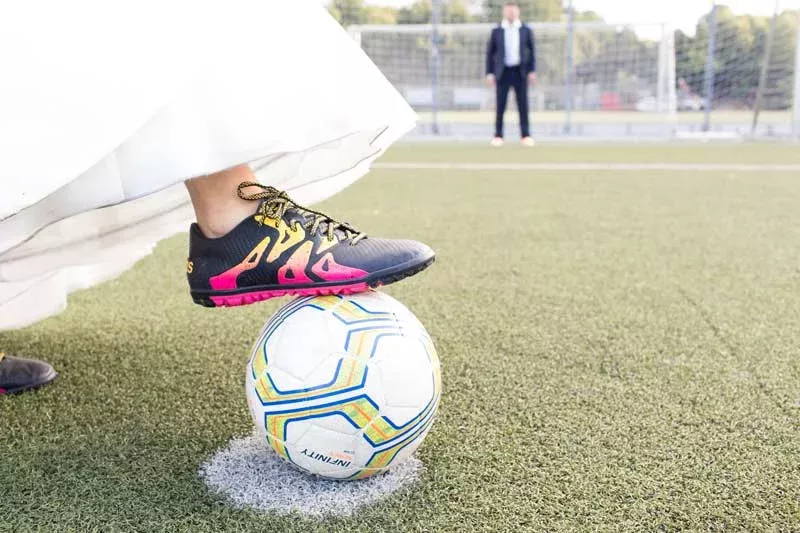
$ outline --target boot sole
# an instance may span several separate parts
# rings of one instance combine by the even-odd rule
[[[191,291],[193,302],[206,307],[234,307],[252,304],[257,302],[279,297],[290,296],[348,295],[367,291],[371,289],[390,284],[415,275],[429,267],[435,260],[435,255],[422,260],[416,259],[411,262],[371,274],[364,278],[346,283],[333,283],[329,284],[319,283],[313,285],[299,286],[271,285],[252,287],[235,291]]]

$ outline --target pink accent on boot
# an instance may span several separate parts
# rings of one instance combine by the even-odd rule
[[[285,264],[278,271],[278,283],[282,285],[303,284],[307,284],[315,282],[306,275],[305,270],[309,262],[314,242],[308,241],[295,251]]]
[[[236,289],[238,285],[237,280],[240,274],[248,270],[245,266],[240,264],[219,275],[210,278],[209,281],[210,285],[213,290],[229,290]]]
[[[218,307],[232,307],[246,305],[273,298],[287,296],[311,296],[347,294],[352,294],[369,291],[370,289],[369,285],[365,282],[347,285],[327,286],[309,288],[293,289],[289,288],[285,289],[277,289],[253,292],[227,296],[210,296],[211,301]]]
[[[366,271],[359,269],[338,264],[330,252],[324,255],[311,269],[314,274],[326,281],[345,281],[364,278],[369,274]]]
[[[241,263],[220,274],[209,279],[209,284],[213,290],[232,290],[238,288],[238,277],[244,272],[255,268],[258,264],[271,239],[266,237],[255,247]]]

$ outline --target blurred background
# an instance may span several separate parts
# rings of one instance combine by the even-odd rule
[[[694,137],[800,139],[800,90],[798,42],[800,38],[800,0],[674,0],[659,3],[624,0],[519,0],[523,18],[536,32],[538,84],[529,97],[535,137],[609,139]],[[493,90],[484,84],[484,53],[490,30],[500,21],[504,0],[320,0],[420,114],[421,121],[413,136],[475,139],[491,137],[494,100]],[[506,120],[516,121],[513,104]]]

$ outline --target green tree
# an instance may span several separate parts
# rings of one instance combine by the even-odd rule
[[[562,0],[519,0],[518,3],[520,7],[522,19],[527,22],[558,21],[562,19]],[[484,0],[483,5],[483,17],[485,21],[496,22],[502,20],[502,13],[505,0]]]
[[[767,108],[789,109],[793,104],[794,88],[794,77],[800,75],[800,73],[794,71],[794,59],[796,55],[797,44],[797,28],[800,21],[800,11],[785,11],[777,17],[773,48],[775,52],[769,67],[767,83],[768,90],[765,95],[765,103]]]
[[[411,6],[400,9],[397,19],[398,23],[403,24],[423,24],[430,23],[432,19],[432,4],[431,0],[416,0]],[[465,23],[471,20],[468,10],[463,0],[445,0],[442,5],[441,22],[446,23]]]
[[[575,11],[575,22],[603,22],[603,19],[600,15],[593,11]]]
[[[758,84],[770,23],[769,18],[746,15],[738,16],[726,6],[719,6],[717,13],[717,28],[714,64],[714,95],[717,105],[739,106],[752,104]],[[793,63],[797,26],[797,12],[784,11],[777,19],[773,45],[773,55],[769,65],[764,107],[771,108],[783,108],[790,105],[792,95]],[[676,75],[687,82],[693,92],[704,96],[704,89],[709,33],[709,16],[705,15],[699,20],[693,37],[680,31],[676,32]]]
[[[344,26],[355,24],[364,24],[367,20],[367,9],[365,5],[365,0],[332,0],[328,5],[328,11],[338,22]]]
[[[389,6],[368,6],[366,9],[366,22],[369,24],[384,24],[393,25],[398,23],[398,17],[399,13],[397,9]]]
[[[417,0],[410,6],[401,8],[398,14],[398,24],[420,24],[429,23],[431,20],[432,6],[430,1],[421,0]]]
[[[445,22],[450,23],[466,23],[472,21],[472,18],[466,5],[462,0],[451,0],[446,4],[445,15]]]

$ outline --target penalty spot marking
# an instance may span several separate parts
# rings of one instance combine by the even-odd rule
[[[226,447],[216,452],[200,469],[200,475],[212,493],[222,496],[235,508],[246,508],[263,512],[274,512],[285,515],[294,512],[319,519],[328,516],[349,516],[362,507],[376,503],[413,485],[418,480],[423,468],[421,461],[414,456],[384,474],[357,481],[332,481],[311,476],[295,468],[275,454],[258,435],[231,440]]]
[[[543,171],[669,171],[684,172],[689,171],[754,172],[800,172],[800,164],[734,164],[656,163],[466,163],[444,162],[388,162],[372,164],[374,169],[434,170],[520,170]]]

